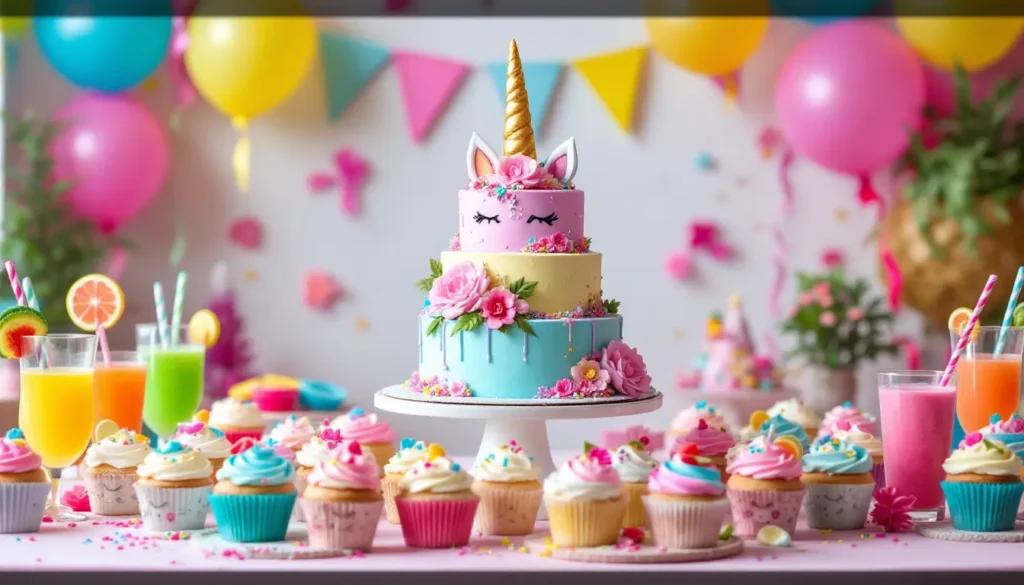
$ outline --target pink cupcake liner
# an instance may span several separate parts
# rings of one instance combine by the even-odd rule
[[[83,465],[81,471],[88,495],[91,510],[94,514],[106,516],[117,516],[140,515],[140,509],[134,485],[137,478],[136,474],[97,474],[93,473]]]
[[[730,505],[726,497],[711,501],[692,501],[652,497],[648,495],[642,498],[655,544],[671,549],[687,549],[710,548],[717,546],[720,532]]]
[[[302,508],[305,514],[310,547],[331,550],[369,550],[372,546],[384,504],[383,500],[371,502],[328,502],[312,501],[300,499],[296,508]]]
[[[237,430],[227,431],[220,430],[224,433],[224,438],[232,445],[239,440],[245,438],[251,438],[258,441],[263,437],[263,429],[240,431]]]
[[[871,474],[874,480],[876,488],[882,488],[886,487],[884,462],[882,463],[875,463],[871,470]]]
[[[209,497],[213,489],[213,485],[193,488],[159,488],[136,485],[135,490],[138,497],[144,527],[151,532],[159,532],[189,530],[198,530],[204,528],[210,506]]]
[[[39,532],[47,501],[51,491],[50,483],[35,482],[37,483],[12,483],[0,484],[0,534],[14,534]]]
[[[729,488],[727,492],[733,518],[734,534],[743,537],[754,537],[760,529],[767,525],[773,525],[794,534],[806,490],[792,491],[743,490]]]
[[[403,537],[407,546],[414,548],[447,548],[467,545],[471,534],[475,515],[479,501],[476,497],[458,500],[411,500],[399,497],[396,501]]]

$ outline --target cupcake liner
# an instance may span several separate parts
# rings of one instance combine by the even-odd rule
[[[224,438],[232,445],[239,440],[245,438],[251,438],[258,441],[262,438],[264,432],[263,429],[243,430],[235,430],[227,431],[219,428],[224,434]]]
[[[767,525],[772,525],[783,529],[793,535],[806,490],[790,491],[748,490],[728,488],[727,493],[730,503],[735,535],[743,537],[754,537],[761,528]]]
[[[480,500],[476,497],[458,500],[412,500],[400,497],[396,499],[396,505],[400,518],[401,529],[406,545],[413,548],[447,548],[467,545],[472,531],[474,517]]]
[[[101,474],[93,473],[83,465],[80,469],[87,490],[91,511],[97,515],[110,516],[140,515],[140,510],[139,502],[133,486],[137,478],[137,474]]]
[[[884,462],[880,463],[875,463],[871,470],[871,474],[874,480],[876,488],[882,488],[886,487],[885,474]]]
[[[806,493],[804,504],[808,527],[814,529],[849,530],[863,529],[872,500],[875,487],[874,484],[836,484],[810,483],[805,485]]]
[[[548,513],[552,542],[559,546],[591,547],[611,545],[617,542],[628,500],[623,496],[611,500],[589,501],[562,500],[554,498],[543,498]]]
[[[286,535],[290,516],[295,505],[297,493],[285,494],[233,495],[222,495],[214,494],[209,497],[211,506],[220,535],[224,540],[241,543],[260,542],[274,542],[284,540]]]
[[[296,473],[293,479],[293,483],[296,488],[297,497],[301,498],[302,495],[308,485],[308,475]],[[293,508],[290,518],[292,522],[304,522],[305,520],[304,510],[297,502]]]
[[[351,549],[370,550],[376,533],[384,501],[356,502],[349,501],[325,502],[300,499],[295,507],[302,509],[306,518],[310,546],[321,549],[336,550],[346,550]]]
[[[476,492],[480,499],[475,518],[475,530],[484,535],[507,536],[525,536],[533,533],[542,497],[542,489],[505,489],[489,486]]]
[[[626,509],[622,525],[623,528],[634,527],[644,527],[648,526],[648,519],[642,497],[648,493],[648,488],[647,483],[622,483],[623,494],[627,501]]]
[[[730,506],[728,499],[724,497],[709,501],[697,501],[654,497],[647,495],[642,498],[655,544],[671,549],[684,549],[711,548],[717,546],[719,535]]]
[[[958,530],[980,532],[994,532],[1013,530],[1017,510],[1024,493],[1024,483],[1000,484],[988,484],[942,481],[941,486],[945,494],[953,527]]]
[[[36,482],[34,483],[6,483],[0,484],[0,534],[10,534],[39,532],[47,501],[51,491],[50,483]]]
[[[204,528],[210,507],[210,498],[213,486],[207,486],[183,488],[161,488],[136,485],[135,490],[144,525],[147,530],[154,532],[197,530]]]
[[[396,498],[401,492],[401,488],[400,483],[401,479],[401,475],[396,474],[392,476],[386,476],[381,479],[381,486],[385,504],[385,512],[387,521],[391,524],[396,525],[400,524],[400,520],[396,503]]]

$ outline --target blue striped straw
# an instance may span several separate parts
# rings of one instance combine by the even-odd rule
[[[173,302],[171,321],[171,345],[175,346],[179,343],[186,283],[187,275],[183,270],[178,274]]]
[[[1001,326],[1001,328],[994,352],[995,355],[999,355],[1002,351],[1004,347],[1009,328],[1012,327],[1012,316],[1019,297],[1024,287],[1024,265],[1018,269],[1008,303]]]
[[[160,282],[154,282],[153,290],[154,294],[159,341],[162,346],[167,346],[169,337],[167,316],[162,285]]]
[[[41,311],[41,307],[33,287],[30,277],[22,277],[22,288],[25,295],[28,307],[37,311]],[[40,346],[37,356],[40,368],[47,368],[45,354],[42,350],[42,346]]]

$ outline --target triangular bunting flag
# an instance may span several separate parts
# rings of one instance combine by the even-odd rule
[[[4,39],[3,46],[3,62],[0,68],[0,75],[7,77],[13,77],[16,71],[20,50],[20,39]]]
[[[564,67],[562,63],[523,63],[523,69],[533,122],[534,132],[539,135],[544,127],[545,118],[555,92],[558,87]],[[487,70],[497,90],[500,102],[503,106],[506,98],[507,62],[500,62],[489,65]]]
[[[575,61],[572,66],[586,79],[624,131],[631,132],[633,123],[633,116],[639,90],[639,85],[646,61],[647,47],[636,47],[612,53],[603,54]]]
[[[377,75],[388,63],[391,57],[390,51],[385,47],[349,36],[331,33],[321,33],[320,38],[321,43],[322,63],[329,119],[335,120],[344,112],[359,94]]]
[[[418,144],[428,135],[434,124],[461,86],[470,70],[470,66],[464,63],[410,52],[396,52],[393,56],[398,73],[410,136]]]

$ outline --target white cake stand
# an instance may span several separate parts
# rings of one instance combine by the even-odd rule
[[[488,401],[469,399],[453,399],[445,400],[414,393],[399,385],[386,388],[374,394],[374,406],[378,409],[399,414],[440,418],[485,420],[485,427],[474,465],[482,460],[495,448],[513,440],[533,457],[543,479],[555,470],[547,429],[547,420],[564,420],[610,418],[648,413],[659,409],[663,402],[662,394],[654,390],[647,396],[638,399],[598,400],[591,401],[573,400]],[[539,518],[546,519],[546,514],[542,507]]]

